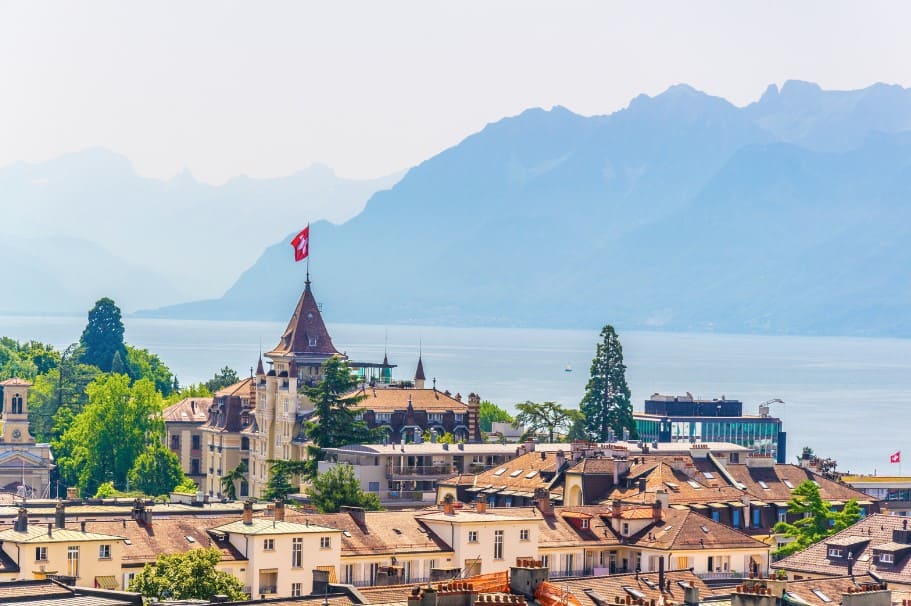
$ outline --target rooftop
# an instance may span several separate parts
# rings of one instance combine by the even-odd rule
[[[314,524],[285,521],[277,521],[273,519],[258,518],[253,520],[251,524],[247,524],[239,520],[212,528],[212,531],[232,534],[253,535],[296,534],[313,533],[328,533],[343,532],[337,529]]]

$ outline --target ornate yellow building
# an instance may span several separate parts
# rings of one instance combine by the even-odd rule
[[[3,392],[2,403],[2,432],[0,432],[0,490],[11,492],[22,498],[46,498],[50,496],[49,475],[54,466],[49,444],[36,443],[29,430],[28,411],[28,390],[33,384],[18,378],[11,378],[0,383]]]

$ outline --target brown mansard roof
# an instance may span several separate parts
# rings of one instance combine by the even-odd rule
[[[317,303],[313,294],[308,279],[305,283],[305,287],[287,327],[278,345],[266,355],[309,354],[323,356],[342,355],[335,348],[323,320]]]

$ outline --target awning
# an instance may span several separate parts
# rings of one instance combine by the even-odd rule
[[[692,509],[706,509],[710,508],[706,505],[697,503],[695,503],[688,506]]]
[[[744,507],[744,503],[737,501],[730,501],[732,502],[728,502],[728,505],[732,507]]]
[[[110,590],[116,590],[118,586],[115,576],[108,575],[104,576],[95,576],[95,587],[98,588]]]
[[[338,583],[337,578],[335,566],[330,565],[326,566],[316,566],[315,569],[317,570],[324,571],[329,573],[329,583]]]

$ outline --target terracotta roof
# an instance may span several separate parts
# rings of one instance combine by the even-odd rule
[[[20,580],[0,583],[0,600],[5,604],[23,603],[35,606],[50,606],[58,604],[62,606],[122,606],[143,604],[140,594],[122,592],[111,592],[85,587],[67,587],[49,580]]]
[[[162,413],[165,422],[176,423],[202,423],[206,421],[208,417],[208,411],[214,399],[210,397],[190,397],[179,401],[165,408]]]
[[[629,595],[623,587],[631,587],[642,594],[646,603],[662,598],[669,603],[682,604],[684,591],[679,582],[691,584],[699,590],[700,601],[707,597],[721,595],[707,585],[690,570],[669,570],[664,572],[666,581],[670,581],[670,591],[660,591],[657,586],[658,580],[658,572],[618,574],[606,576],[590,576],[582,578],[560,579],[556,584],[573,594],[582,606],[604,606],[604,603],[615,603],[617,597],[621,598],[621,603],[625,603]]]
[[[785,501],[790,499],[792,489],[786,485],[787,481],[795,488],[805,481],[815,481],[819,486],[821,497],[826,500],[840,500],[844,501],[852,499],[865,500],[876,500],[869,496],[846,485],[837,483],[800,466],[789,464],[776,464],[772,467],[748,467],[744,464],[730,464],[726,467],[731,476],[746,487],[745,490],[752,496],[760,500]],[[768,488],[763,488],[759,481],[764,482]]]
[[[911,557],[905,555],[890,565],[877,562],[873,556],[873,551],[878,547],[894,541],[893,531],[903,531],[908,518],[880,514],[873,514],[862,519],[850,527],[801,551],[791,555],[771,564],[772,568],[781,569],[798,573],[802,572],[833,576],[842,576],[847,574],[847,557],[829,557],[828,547],[829,543],[839,545],[852,544],[854,560],[853,570],[855,575],[873,572],[887,582],[911,586]]]
[[[0,382],[0,387],[31,387],[33,384],[27,381],[17,377],[14,377]]]
[[[868,574],[830,578],[794,580],[788,581],[786,587],[787,594],[797,598],[803,602],[812,606],[830,606],[841,603],[843,594],[851,590],[856,590],[863,585],[876,585],[880,582]],[[831,601],[827,602],[816,592],[820,592]],[[891,603],[896,603],[895,595]]]
[[[247,377],[233,384],[216,391],[214,395],[216,397],[239,396],[246,396],[250,394],[253,387],[251,383],[255,380],[251,377]]]
[[[266,354],[269,356],[295,354],[322,357],[341,355],[335,348],[322,318],[320,309],[313,295],[309,279],[305,284],[305,288],[301,296],[278,345],[271,351]]]
[[[273,519],[256,518],[249,525],[240,520],[236,520],[210,529],[211,531],[247,535],[263,535],[319,533],[342,532],[335,528],[315,524],[290,521],[277,521]]]
[[[705,476],[697,471],[695,467],[686,467],[691,471],[692,475],[680,469],[676,469],[666,461],[660,459],[631,469],[630,475],[638,479],[643,477],[647,480],[645,493],[639,491],[637,483],[628,488],[617,488],[611,491],[601,500],[605,503],[617,498],[627,501],[638,501],[644,503],[650,503],[655,501],[657,491],[662,490],[667,493],[669,504],[684,504],[739,500],[743,497],[741,491],[729,485],[710,486]],[[720,473],[716,471],[716,477],[721,477]]]
[[[437,390],[429,389],[368,388],[347,394],[346,397],[362,394],[367,397],[356,404],[354,408],[386,412],[403,411],[407,409],[410,402],[414,410],[437,411],[441,412],[452,411],[458,414],[465,414],[468,410],[468,403],[459,401]]]
[[[306,514],[288,509],[285,520],[301,521],[308,520],[313,523],[341,530],[341,550],[343,555],[393,554],[416,553],[452,553],[451,548],[418,520],[415,512],[399,511],[365,512],[364,517],[366,524],[361,527],[349,513],[319,514]]]
[[[562,487],[551,486],[556,474],[556,453],[542,452],[532,452],[520,456],[507,462],[475,475],[474,488],[508,490],[521,492],[532,496],[536,488],[551,488],[551,497],[562,498]]]

